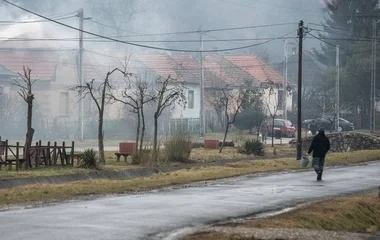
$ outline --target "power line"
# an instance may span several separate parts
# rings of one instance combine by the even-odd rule
[[[44,22],[48,22],[51,20],[34,20],[30,21],[0,21],[0,24],[20,24],[37,23]],[[67,16],[65,17],[56,18],[53,20],[63,20],[73,18],[76,16]]]
[[[293,37],[278,37],[254,38],[232,39],[220,39],[207,34],[205,34],[205,35],[216,39],[212,40],[208,39],[204,40],[204,42],[223,42],[244,41],[256,41],[267,40],[288,39],[293,39]],[[60,41],[77,41],[80,39],[78,38],[24,38],[4,37],[0,37],[0,41],[2,39],[5,41]],[[147,43],[151,42],[162,43],[166,43],[170,42],[175,43],[199,43],[199,40],[193,39],[195,40],[136,40],[128,41],[133,43],[138,42],[143,42]],[[91,42],[113,42],[110,40],[104,40],[97,38],[83,38],[84,41]]]
[[[290,22],[288,23],[281,23],[273,24],[259,25],[249,26],[239,27],[223,28],[213,29],[203,30],[203,32],[210,32],[229,31],[239,30],[250,29],[260,28],[271,27],[281,26],[292,25],[296,25],[296,23],[294,22]],[[193,30],[191,31],[183,31],[175,32],[157,33],[137,34],[133,35],[123,36],[116,36],[114,37],[121,38],[139,37],[150,36],[155,36],[170,35],[191,34],[199,34],[199,30]],[[124,32],[131,32],[126,30],[116,28],[97,21],[92,20],[88,20],[95,23],[117,30]]]
[[[137,34],[141,34],[136,32],[130,31],[129,31],[121,29],[105,24],[92,19],[90,19],[86,20],[102,26],[106,27],[122,32]]]
[[[321,41],[325,43],[334,47],[338,46],[337,45],[330,43],[324,40],[323,39],[316,36],[309,32],[307,33],[316,39]]]
[[[324,27],[334,29],[345,31],[350,31],[350,29],[339,28],[337,27],[329,26],[321,24],[311,23],[307,24],[310,25],[311,25]]]
[[[124,41],[112,38],[98,34],[83,30],[77,28],[61,22],[55,20],[44,16],[22,7],[10,2],[6,0],[2,1],[22,10],[30,13],[45,19],[66,27],[77,31],[81,31],[81,32],[101,38],[121,43],[138,47],[146,48],[151,49],[168,51],[185,52],[213,52],[230,51],[248,48],[257,46],[265,44],[274,40],[270,40],[263,42],[246,46],[233,48],[218,50],[206,50],[200,51],[196,50],[176,49],[157,47],[139,44],[134,43],[126,41]],[[283,37],[295,31],[291,31],[291,32],[279,37]],[[221,29],[218,30],[221,31]]]
[[[255,38],[248,38],[226,39],[221,39],[208,34],[203,34],[209,37],[215,39],[205,39],[204,42],[229,42],[241,45],[241,43],[236,42],[253,41],[273,40],[288,39],[294,39],[294,37],[277,37]],[[1,40],[8,42],[13,42],[46,41],[50,41],[75,42],[79,40],[79,38],[28,38],[0,37],[0,41]],[[133,40],[127,42],[134,43],[199,43],[199,40],[194,39],[192,40]],[[380,41],[380,39],[370,38],[371,37],[365,38],[366,37],[358,38],[337,38],[319,37],[320,39],[325,40],[345,41],[360,42],[369,42],[373,40]],[[113,40],[105,40],[97,38],[83,38],[84,41],[89,42],[97,42],[101,43],[106,42],[113,42]],[[309,37],[304,39],[310,39]]]

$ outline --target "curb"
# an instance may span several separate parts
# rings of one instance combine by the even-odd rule
[[[94,171],[86,173],[70,174],[65,175],[47,176],[13,179],[8,179],[0,180],[0,189],[6,189],[24,186],[28,185],[41,184],[63,184],[72,182],[98,179],[121,180],[128,180],[137,178],[150,177],[156,174],[163,173],[168,173],[193,167],[201,167],[218,166],[222,166],[229,163],[233,163],[245,161],[250,160],[271,160],[285,157],[284,156],[278,157],[269,159],[255,159],[249,158],[222,160],[217,160],[204,163],[185,163],[172,166],[165,166],[153,168],[153,167],[140,168],[136,169],[131,169],[123,171]],[[353,164],[350,166],[354,166],[364,164],[369,164],[376,161],[368,161],[368,162],[357,164]],[[335,165],[330,167],[336,167]]]
[[[228,163],[232,163],[249,160],[249,158],[245,158],[243,159],[225,160],[206,162],[208,163],[194,163],[180,164],[173,166],[165,166],[153,168],[143,168],[133,169],[122,171],[92,171],[87,173],[69,174],[65,175],[47,176],[13,179],[8,179],[0,180],[0,189],[6,189],[29,185],[40,184],[61,184],[79,181],[98,179],[125,180],[133,179],[137,178],[150,177],[156,174],[161,173],[167,173],[185,169],[193,167],[220,166],[224,165]]]

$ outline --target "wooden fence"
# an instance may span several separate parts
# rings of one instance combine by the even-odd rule
[[[59,146],[56,141],[52,146],[49,141],[46,146],[42,145],[41,141],[36,142],[35,146],[32,146],[30,150],[30,158],[27,162],[23,153],[24,146],[20,146],[19,142],[16,143],[16,145],[10,145],[7,140],[5,141],[0,141],[0,170],[3,165],[8,166],[9,169],[12,169],[12,166],[16,166],[17,171],[23,167],[26,169],[35,167],[46,166],[63,165],[74,166],[74,140],[70,146],[66,146],[65,142],[62,142],[62,145]]]

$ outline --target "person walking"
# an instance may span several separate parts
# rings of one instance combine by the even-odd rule
[[[315,120],[312,120],[312,121],[309,126],[309,130],[311,131],[313,137],[314,136],[315,136],[317,132],[318,128],[317,124],[316,124]]]
[[[325,160],[326,155],[327,153],[330,149],[330,142],[328,138],[325,134],[324,128],[320,128],[317,135],[315,136],[314,137],[307,153],[308,153],[309,156],[312,152],[313,153],[312,166],[317,174],[317,181],[322,181],[322,177]]]

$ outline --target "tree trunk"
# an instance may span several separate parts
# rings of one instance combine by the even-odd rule
[[[141,133],[140,146],[140,153],[142,152],[143,144],[145,133],[146,128],[145,125],[145,118],[143,105],[141,105],[141,117],[142,129]]]
[[[27,101],[28,106],[27,113],[27,131],[25,143],[24,148],[24,157],[26,162],[25,167],[26,168],[30,167],[31,166],[30,151],[33,139],[34,131],[34,130],[32,127],[33,107],[33,100],[28,97],[28,103]]]
[[[32,166],[31,160],[30,157],[30,151],[33,139],[34,131],[34,129],[32,128],[27,131],[25,143],[24,147],[24,151],[25,165],[25,169],[26,169]]]
[[[99,116],[98,127],[98,139],[99,157],[99,161],[101,164],[105,164],[105,159],[104,146],[104,142],[103,125],[103,111],[101,111]]]
[[[157,114],[155,114],[154,119],[154,129],[153,146],[153,157],[156,164],[158,160],[158,159],[157,144],[158,146],[157,140],[158,136],[157,138],[158,132],[158,118]]]
[[[275,117],[273,115],[272,120],[272,147],[274,147],[274,140],[275,132],[274,121]]]
[[[257,128],[257,135],[256,133],[257,137],[257,141],[259,141],[260,137],[260,129],[261,131],[260,127],[258,130]]]
[[[135,153],[136,154],[138,154],[139,153],[138,150],[139,143],[141,122],[140,113],[139,108],[137,111],[137,120],[136,135]],[[140,148],[140,152],[141,152],[141,146]]]
[[[224,147],[226,139],[230,125],[229,121],[228,119],[228,123],[227,123],[225,131],[223,140],[220,148],[219,149],[219,153],[222,153],[222,151]]]

